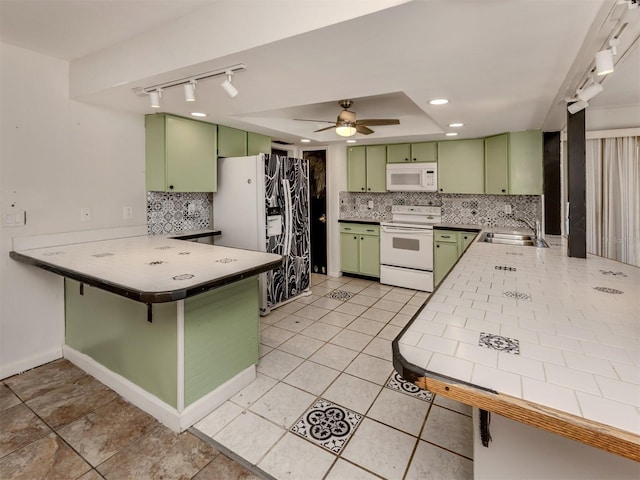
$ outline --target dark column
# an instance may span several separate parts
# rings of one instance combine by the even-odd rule
[[[568,257],[586,258],[586,150],[585,127],[585,109],[574,114],[568,113],[567,120],[567,143],[568,165],[568,193],[570,205],[569,211]]]
[[[560,153],[560,132],[544,132],[543,136],[544,140],[544,148],[543,152],[544,166],[543,174],[544,178],[544,213],[545,233],[555,235],[560,235],[562,218],[561,211],[561,176]]]

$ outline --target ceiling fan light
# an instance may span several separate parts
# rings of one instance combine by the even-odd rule
[[[596,73],[598,76],[605,75],[614,72],[613,56],[613,52],[609,49],[600,51],[595,54]]]
[[[356,131],[356,128],[354,124],[348,123],[344,123],[336,126],[335,130],[338,135],[345,137],[349,137],[355,135]]]

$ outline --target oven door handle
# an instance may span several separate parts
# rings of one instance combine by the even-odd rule
[[[407,227],[394,227],[382,226],[382,231],[385,233],[410,233],[422,235],[433,235],[433,229],[426,229]]]

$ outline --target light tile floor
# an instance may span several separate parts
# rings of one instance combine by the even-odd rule
[[[280,307],[261,319],[261,341],[257,380],[194,426],[195,432],[263,478],[312,480],[405,479],[471,479],[473,448],[471,411],[469,407],[415,388],[396,376],[391,361],[391,342],[427,298],[428,294],[348,277],[335,278],[312,274],[312,294]]]

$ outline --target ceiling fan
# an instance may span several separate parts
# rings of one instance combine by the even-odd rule
[[[368,127],[370,126],[397,125],[401,122],[397,119],[372,119],[356,120],[356,113],[348,110],[353,104],[353,101],[346,99],[338,102],[343,109],[338,116],[336,122],[321,120],[295,119],[293,120],[331,123],[331,126],[316,130],[315,132],[319,132],[335,128],[337,134],[346,137],[354,135],[356,132],[361,134],[368,135],[375,132]]]

